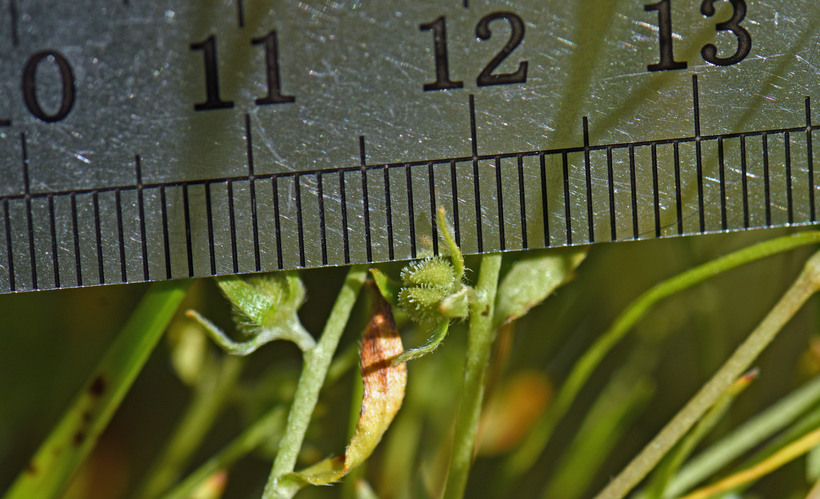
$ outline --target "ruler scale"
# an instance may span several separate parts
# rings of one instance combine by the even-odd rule
[[[816,190],[811,99],[818,96],[820,6],[811,1],[786,2],[662,0],[654,4],[619,1],[611,20],[594,20],[609,30],[601,42],[560,37],[583,31],[584,16],[572,17],[558,2],[402,3],[391,9],[376,4],[324,5],[202,1],[194,7],[166,0],[150,6],[83,0],[90,22],[74,11],[52,12],[47,1],[10,0],[0,46],[0,95],[10,95],[0,113],[0,293],[410,259],[438,252],[437,207],[443,205],[452,218],[456,240],[468,254],[816,223]],[[544,57],[555,51],[568,57],[565,81],[555,85]],[[606,65],[585,66],[583,49],[625,55]],[[574,101],[572,92],[581,92],[589,102]]]

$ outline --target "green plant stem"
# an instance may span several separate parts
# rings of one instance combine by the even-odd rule
[[[269,437],[285,424],[285,406],[276,406],[245,430],[225,447],[198,468],[169,492],[162,497],[166,499],[185,499],[191,497],[193,492],[200,484],[218,471],[229,468],[233,463],[258,447]]]
[[[820,377],[817,377],[795,390],[688,461],[673,478],[665,492],[665,497],[677,497],[735,459],[789,425],[793,428],[801,426],[801,422],[794,422],[798,417],[810,408],[817,406],[820,396]]]
[[[165,281],[152,284],[123,328],[106,353],[81,391],[29,463],[27,468],[20,474],[5,497],[9,499],[26,499],[34,497],[59,497],[71,476],[91,451],[163,333],[187,291],[192,281]]]
[[[293,471],[310,421],[335,350],[348,321],[351,311],[367,275],[366,267],[356,266],[350,269],[330,314],[321,337],[315,347],[305,352],[303,366],[289,414],[285,433],[283,437],[263,494],[263,499],[290,497],[291,493],[289,489],[279,486],[279,481],[282,476]]]
[[[159,459],[153,463],[141,490],[135,497],[153,498],[157,497],[169,488],[178,478],[190,459],[192,454],[201,443],[218,415],[224,407],[224,403],[239,378],[244,362],[241,357],[222,355],[219,360],[211,359],[200,373],[193,398],[185,413],[178,423],[171,438]]]
[[[786,446],[763,461],[749,468],[734,474],[718,482],[688,494],[680,499],[706,499],[754,481],[766,475],[808,452],[820,443],[820,429],[816,429],[798,440]]]
[[[687,435],[680,444],[676,446],[656,469],[655,474],[647,487],[648,493],[638,494],[639,499],[657,499],[668,496],[666,490],[671,480],[676,474],[681,466],[688,458],[693,450],[726,414],[737,396],[750,385],[757,375],[757,370],[752,370],[736,381],[732,386],[711,408]]]
[[[456,421],[454,444],[444,494],[444,499],[454,499],[463,497],[474,454],[475,441],[483,399],[485,377],[495,333],[493,326],[494,305],[502,256],[497,254],[483,256],[475,291],[475,296],[470,303],[470,316],[467,351],[464,370],[464,378]]]
[[[632,302],[616,319],[608,330],[598,338],[576,363],[547,412],[518,450],[513,453],[503,466],[501,479],[506,483],[510,483],[531,467],[541,454],[549,441],[556,426],[566,413],[589,378],[606,355],[648,312],[659,301],[702,282],[709,278],[748,263],[803,246],[820,242],[820,231],[809,231],[766,241],[721,257],[691,269],[655,285]]]
[[[621,498],[625,496],[687,432],[700,418],[731,386],[734,381],[743,374],[783,327],[812,294],[816,292],[820,286],[820,251],[809,259],[795,282],[759,325],[735,351],[719,370],[631,462],[627,467],[598,494],[597,499]]]

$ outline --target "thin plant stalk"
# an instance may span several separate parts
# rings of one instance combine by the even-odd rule
[[[706,499],[722,492],[728,491],[756,480],[772,472],[782,466],[808,452],[820,443],[820,428],[818,428],[793,443],[788,445],[763,461],[749,468],[729,476],[720,481],[692,492],[680,499]]]
[[[244,362],[244,358],[225,355],[218,359],[211,359],[201,372],[192,400],[183,416],[179,421],[169,441],[160,458],[153,463],[141,491],[136,497],[152,498],[157,497],[166,490],[176,481],[220,413],[224,407],[224,403],[240,376]]]
[[[201,483],[219,471],[227,469],[236,461],[260,446],[265,440],[269,438],[284,426],[286,408],[282,406],[275,406],[258,420],[248,427],[225,447],[198,468],[165,495],[162,499],[184,499],[189,498]]]
[[[470,303],[468,342],[464,373],[464,379],[456,421],[454,444],[444,494],[445,499],[463,498],[474,455],[475,442],[483,399],[484,384],[493,341],[495,337],[493,322],[494,305],[500,268],[502,259],[501,255],[488,255],[483,257],[475,290],[475,298]]]
[[[76,398],[29,463],[27,468],[20,474],[6,495],[6,499],[26,499],[34,497],[59,497],[73,474],[94,447],[99,436],[107,425],[164,332],[192,282],[187,281],[165,281],[152,284]]]
[[[801,426],[795,420],[808,409],[816,406],[820,398],[820,378],[815,378],[784,397],[688,461],[672,479],[665,493],[666,497],[675,497],[699,483],[714,472],[759,444],[790,424]]]
[[[569,409],[585,384],[602,360],[614,347],[648,312],[655,304],[666,298],[724,272],[754,261],[803,246],[820,242],[820,231],[810,231],[777,238],[745,248],[700,265],[655,285],[632,302],[616,319],[610,329],[600,336],[575,364],[548,411],[523,444],[503,465],[502,476],[506,483],[513,481],[533,465],[549,441],[556,426]]]
[[[695,448],[726,414],[737,396],[745,390],[757,376],[758,370],[752,370],[737,380],[732,386],[712,407],[674,450],[670,452],[656,470],[654,476],[647,487],[648,491],[642,495],[638,494],[639,498],[644,499],[651,498],[656,499],[675,495],[666,492],[671,479],[675,476],[681,466]]]
[[[283,437],[263,494],[263,499],[290,497],[291,493],[288,489],[279,487],[279,481],[282,476],[293,471],[309,424],[334,353],[336,349],[360,290],[367,276],[366,267],[354,266],[349,271],[330,314],[321,337],[315,346],[304,353],[303,366],[289,414],[285,432]]]
[[[714,404],[749,367],[782,328],[820,286],[820,251],[809,259],[795,282],[759,325],[735,351],[719,370],[630,463],[596,497],[600,499],[621,498],[631,491],[664,456]]]

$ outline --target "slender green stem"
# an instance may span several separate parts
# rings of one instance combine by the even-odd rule
[[[673,478],[665,492],[665,497],[677,497],[735,459],[745,454],[765,440],[786,427],[803,429],[801,421],[794,421],[809,409],[817,406],[820,401],[820,377],[817,377],[795,390],[688,461]],[[815,419],[809,414],[811,424],[816,425]]]
[[[151,286],[70,407],[9,490],[5,497],[9,499],[59,496],[74,472],[90,452],[150,355],[187,291],[191,281],[163,281]]]
[[[658,499],[670,495],[666,491],[671,480],[678,472],[680,467],[689,457],[695,448],[726,414],[734,401],[751,383],[757,377],[757,370],[752,370],[736,381],[732,386],[712,407],[697,424],[664,460],[655,471],[654,475],[647,487],[648,492],[637,495],[641,499]]]
[[[786,446],[765,460],[749,468],[734,474],[716,483],[688,494],[680,499],[706,499],[749,483],[766,475],[808,452],[820,443],[820,429],[815,429],[798,440]]]
[[[178,478],[190,459],[192,454],[202,442],[205,436],[224,407],[224,403],[239,378],[244,363],[242,358],[224,355],[218,360],[213,359],[205,364],[205,368],[200,374],[193,398],[185,413],[178,423],[171,438],[159,459],[153,463],[141,490],[135,497],[155,498],[168,489]]]
[[[820,231],[809,231],[766,241],[721,257],[691,269],[655,285],[630,304],[617,318],[609,330],[602,334],[574,365],[572,370],[543,419],[537,425],[523,444],[504,464],[502,475],[505,482],[513,481],[524,472],[531,468],[549,441],[556,426],[569,409],[586,382],[606,355],[646,314],[659,301],[702,282],[711,277],[754,261],[803,246],[820,242]]]
[[[290,497],[290,490],[279,487],[279,481],[282,476],[293,471],[310,421],[335,350],[348,321],[351,311],[367,275],[366,267],[357,266],[350,269],[330,314],[321,337],[315,347],[304,353],[303,366],[289,414],[286,429],[263,494],[263,499]]]
[[[456,422],[454,444],[444,495],[445,499],[451,499],[463,497],[474,454],[475,441],[483,399],[485,377],[495,333],[493,326],[494,305],[502,256],[497,254],[483,256],[474,297],[470,303],[470,316],[467,352],[465,361],[464,378]]]
[[[783,327],[812,294],[816,292],[820,286],[820,251],[810,258],[795,282],[759,325],[735,351],[719,370],[631,462],[627,467],[598,494],[597,499],[621,498],[631,491],[664,456],[731,386],[734,381],[743,374]]]
[[[286,409],[282,406],[276,406],[245,430],[220,451],[203,464],[162,498],[167,499],[185,499],[191,497],[194,490],[204,481],[218,471],[229,468],[234,462],[254,450],[279,429],[284,426]]]

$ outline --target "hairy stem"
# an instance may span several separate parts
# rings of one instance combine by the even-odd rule
[[[464,371],[464,379],[456,422],[454,445],[444,495],[445,499],[463,497],[474,453],[475,441],[483,398],[485,377],[495,333],[493,325],[494,304],[502,258],[500,254],[483,256],[475,291],[475,296],[470,303],[470,315],[468,343]]]
[[[330,314],[321,337],[315,347],[304,353],[303,366],[289,414],[285,433],[283,437],[263,494],[263,499],[290,497],[289,490],[279,487],[279,481],[282,476],[293,471],[308,426],[336,348],[348,321],[351,311],[367,275],[366,267],[357,266],[350,269]]]

